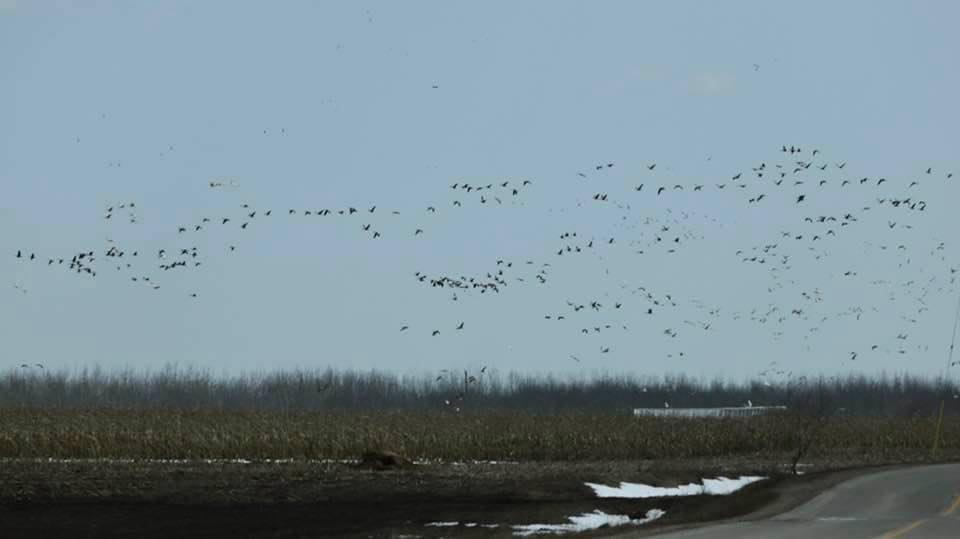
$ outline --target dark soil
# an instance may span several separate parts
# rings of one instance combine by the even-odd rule
[[[566,522],[566,517],[596,510],[640,518],[652,507],[667,511],[655,528],[747,515],[765,507],[785,506],[830,484],[823,473],[785,479],[772,463],[739,459],[732,461],[674,461],[666,462],[453,464],[358,467],[347,463],[139,463],[7,461],[0,463],[0,537],[371,537],[510,536],[512,525]],[[772,475],[773,479],[752,485],[734,495],[719,497],[704,496],[648,500],[598,499],[584,481],[613,484],[623,481],[673,486],[719,475],[734,476],[742,474]],[[616,534],[639,528],[598,530],[597,535]],[[456,527],[429,527],[428,522],[459,522]]]

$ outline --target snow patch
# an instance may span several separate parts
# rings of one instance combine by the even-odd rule
[[[721,477],[714,479],[703,479],[701,484],[692,483],[675,487],[658,487],[642,484],[621,482],[619,487],[613,487],[592,483],[584,483],[593,489],[597,497],[604,498],[647,498],[704,495],[726,495],[736,491],[751,483],[765,479],[765,476],[743,476],[736,479]]]
[[[424,525],[427,527],[452,527],[459,526],[459,522],[454,521],[452,522],[431,522]]]
[[[605,526],[614,527],[628,524],[635,525],[645,524],[662,517],[666,512],[658,509],[650,509],[642,519],[633,519],[625,515],[610,515],[598,510],[576,516],[568,517],[569,523],[561,524],[543,524],[517,525],[513,526],[515,536],[528,536],[538,534],[553,534],[576,533],[594,530]]]

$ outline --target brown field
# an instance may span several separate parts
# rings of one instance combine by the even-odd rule
[[[794,488],[824,477],[820,472],[868,465],[930,461],[935,425],[934,419],[832,418],[825,420],[803,462],[806,475],[796,478],[787,473],[799,436],[810,420],[792,415],[746,419],[689,419],[635,418],[617,413],[540,415],[519,412],[456,414],[439,412],[367,413],[287,413],[204,411],[71,411],[8,409],[0,412],[0,514],[4,536],[56,535],[69,532],[71,536],[309,536],[387,537],[405,533],[422,536],[509,536],[509,525],[564,521],[566,516],[600,509],[609,513],[639,515],[654,507],[668,511],[660,525],[717,518],[744,513],[785,496],[777,489]],[[671,486],[708,477],[763,474],[774,478],[721,500],[709,497],[649,500],[596,499],[584,481],[608,484],[629,481]],[[416,465],[391,471],[357,468],[350,461],[373,447],[389,449],[419,461]],[[960,425],[946,420],[938,461],[960,458]],[[496,524],[501,528],[426,529],[425,523],[444,520]],[[246,463],[201,459],[250,459]]]
[[[311,412],[293,413],[160,410],[156,411],[7,409],[0,412],[0,458],[265,459],[352,459],[371,449],[386,448],[412,458],[448,461],[483,460],[553,461],[677,459],[787,454],[796,449],[798,435],[808,428],[809,419],[788,414],[750,419],[705,419],[637,418],[624,414],[600,413],[573,413],[542,415],[520,412],[482,412],[462,414],[443,412]],[[898,461],[903,455],[931,449],[936,426],[935,418],[891,418],[835,417],[825,419],[810,450],[809,457]],[[960,422],[950,419],[944,422],[941,447],[947,450],[960,446]]]
[[[638,517],[654,507],[668,512],[654,527],[740,516],[772,503],[787,507],[803,501],[842,476],[821,471],[855,464],[842,461],[814,462],[800,478],[775,471],[784,467],[782,459],[750,458],[599,462],[543,462],[508,464],[434,464],[393,471],[362,470],[348,464],[293,461],[286,463],[252,463],[53,461],[9,460],[0,467],[0,529],[5,537],[58,536],[85,537],[373,537],[511,536],[511,525],[564,522],[567,516],[599,510]],[[751,485],[739,493],[723,497],[702,496],[640,500],[596,498],[584,481],[611,484],[628,481],[671,486],[722,475],[731,476],[755,472],[770,474],[771,480]],[[455,528],[428,528],[427,522],[456,521],[463,524]],[[466,528],[465,522],[499,526],[495,528]],[[596,531],[600,535],[632,529],[628,527]]]

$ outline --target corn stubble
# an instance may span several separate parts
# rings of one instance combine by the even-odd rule
[[[621,413],[566,413],[547,415],[529,413],[484,411],[457,414],[448,412],[302,412],[296,413],[225,411],[143,410],[48,410],[23,408],[0,410],[0,458],[191,459],[352,459],[372,448],[387,448],[413,458],[452,461],[475,460],[582,461],[638,459],[669,459],[780,455],[794,451],[804,418],[788,413],[763,417],[719,419],[637,418]],[[928,451],[935,433],[936,421],[930,418],[831,417],[817,432],[810,457],[868,457],[872,460],[896,460],[905,455]],[[943,428],[941,447],[947,453],[959,446],[960,424],[948,421]]]

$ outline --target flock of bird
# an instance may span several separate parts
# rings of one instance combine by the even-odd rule
[[[808,343],[830,319],[859,319],[867,312],[878,312],[881,307],[854,305],[826,313],[823,290],[803,273],[810,264],[824,268],[832,279],[860,279],[864,269],[852,267],[835,268],[827,263],[835,251],[863,248],[867,251],[891,254],[898,269],[912,264],[919,269],[906,280],[874,279],[861,283],[882,289],[881,296],[902,306],[905,297],[911,306],[900,315],[905,328],[917,323],[930,297],[954,292],[958,268],[947,259],[946,241],[916,237],[928,208],[937,203],[923,195],[926,183],[950,184],[953,174],[926,167],[907,179],[850,175],[846,161],[825,161],[821,152],[784,144],[770,158],[711,181],[676,181],[655,162],[642,164],[642,176],[625,186],[608,180],[617,163],[606,161],[572,173],[571,180],[583,193],[566,211],[607,210],[615,223],[599,233],[589,218],[556,231],[556,243],[538,248],[522,259],[490,259],[489,266],[470,275],[421,270],[411,276],[417,285],[447,294],[452,302],[467,294],[498,296],[515,286],[548,287],[557,268],[575,257],[590,257],[605,264],[607,276],[615,258],[624,254],[655,258],[657,264],[670,264],[670,256],[696,249],[722,221],[701,215],[693,198],[721,194],[750,211],[780,198],[804,216],[768,231],[768,237],[755,245],[744,244],[728,254],[735,260],[767,270],[768,280],[756,284],[769,295],[767,303],[747,311],[731,311],[687,295],[623,281],[614,294],[580,299],[558,296],[557,306],[538,316],[584,338],[604,339],[609,332],[629,332],[634,325],[653,325],[662,311],[684,314],[683,327],[673,326],[657,330],[673,349],[667,356],[678,360],[688,357],[680,344],[685,331],[712,332],[722,318],[745,320],[769,329],[774,340],[783,338],[792,320],[806,323],[803,343]],[[172,245],[148,251],[142,246],[121,246],[109,239],[104,247],[76,249],[68,253],[39,253],[22,247],[11,254],[21,264],[57,267],[91,279],[107,272],[120,273],[132,283],[162,291],[166,273],[198,270],[210,256],[194,238],[215,228],[234,231],[222,253],[236,252],[243,234],[271,219],[344,220],[362,238],[379,241],[430,241],[430,216],[471,207],[502,206],[523,210],[526,201],[537,195],[538,182],[528,179],[479,182],[456,181],[448,186],[449,198],[413,210],[382,207],[372,201],[365,206],[269,208],[244,203],[223,214],[200,215],[171,229]],[[845,361],[857,361],[884,348],[889,353],[908,354],[909,328],[897,334],[893,348],[879,342],[843,353]],[[141,221],[135,201],[107,204],[101,219],[135,225]],[[467,330],[463,320],[445,326],[422,328],[423,335],[433,337]],[[870,228],[874,241],[840,244],[851,230]],[[389,223],[389,219],[414,213],[423,221],[405,231]],[[793,372],[773,362],[760,376],[790,376]],[[234,179],[208,181],[211,191],[239,187]],[[883,233],[896,230],[915,235],[888,242]],[[609,354],[614,346],[601,340],[593,347],[597,354]],[[655,204],[659,213],[634,211],[641,204]],[[418,331],[412,322],[397,328],[404,333]],[[697,218],[708,220],[708,226],[698,228],[691,223]],[[573,362],[583,362],[582,352],[568,355]],[[463,375],[467,384],[478,382],[479,376]],[[186,295],[197,300],[200,292],[191,290]],[[15,283],[16,290],[26,295],[27,289]]]

